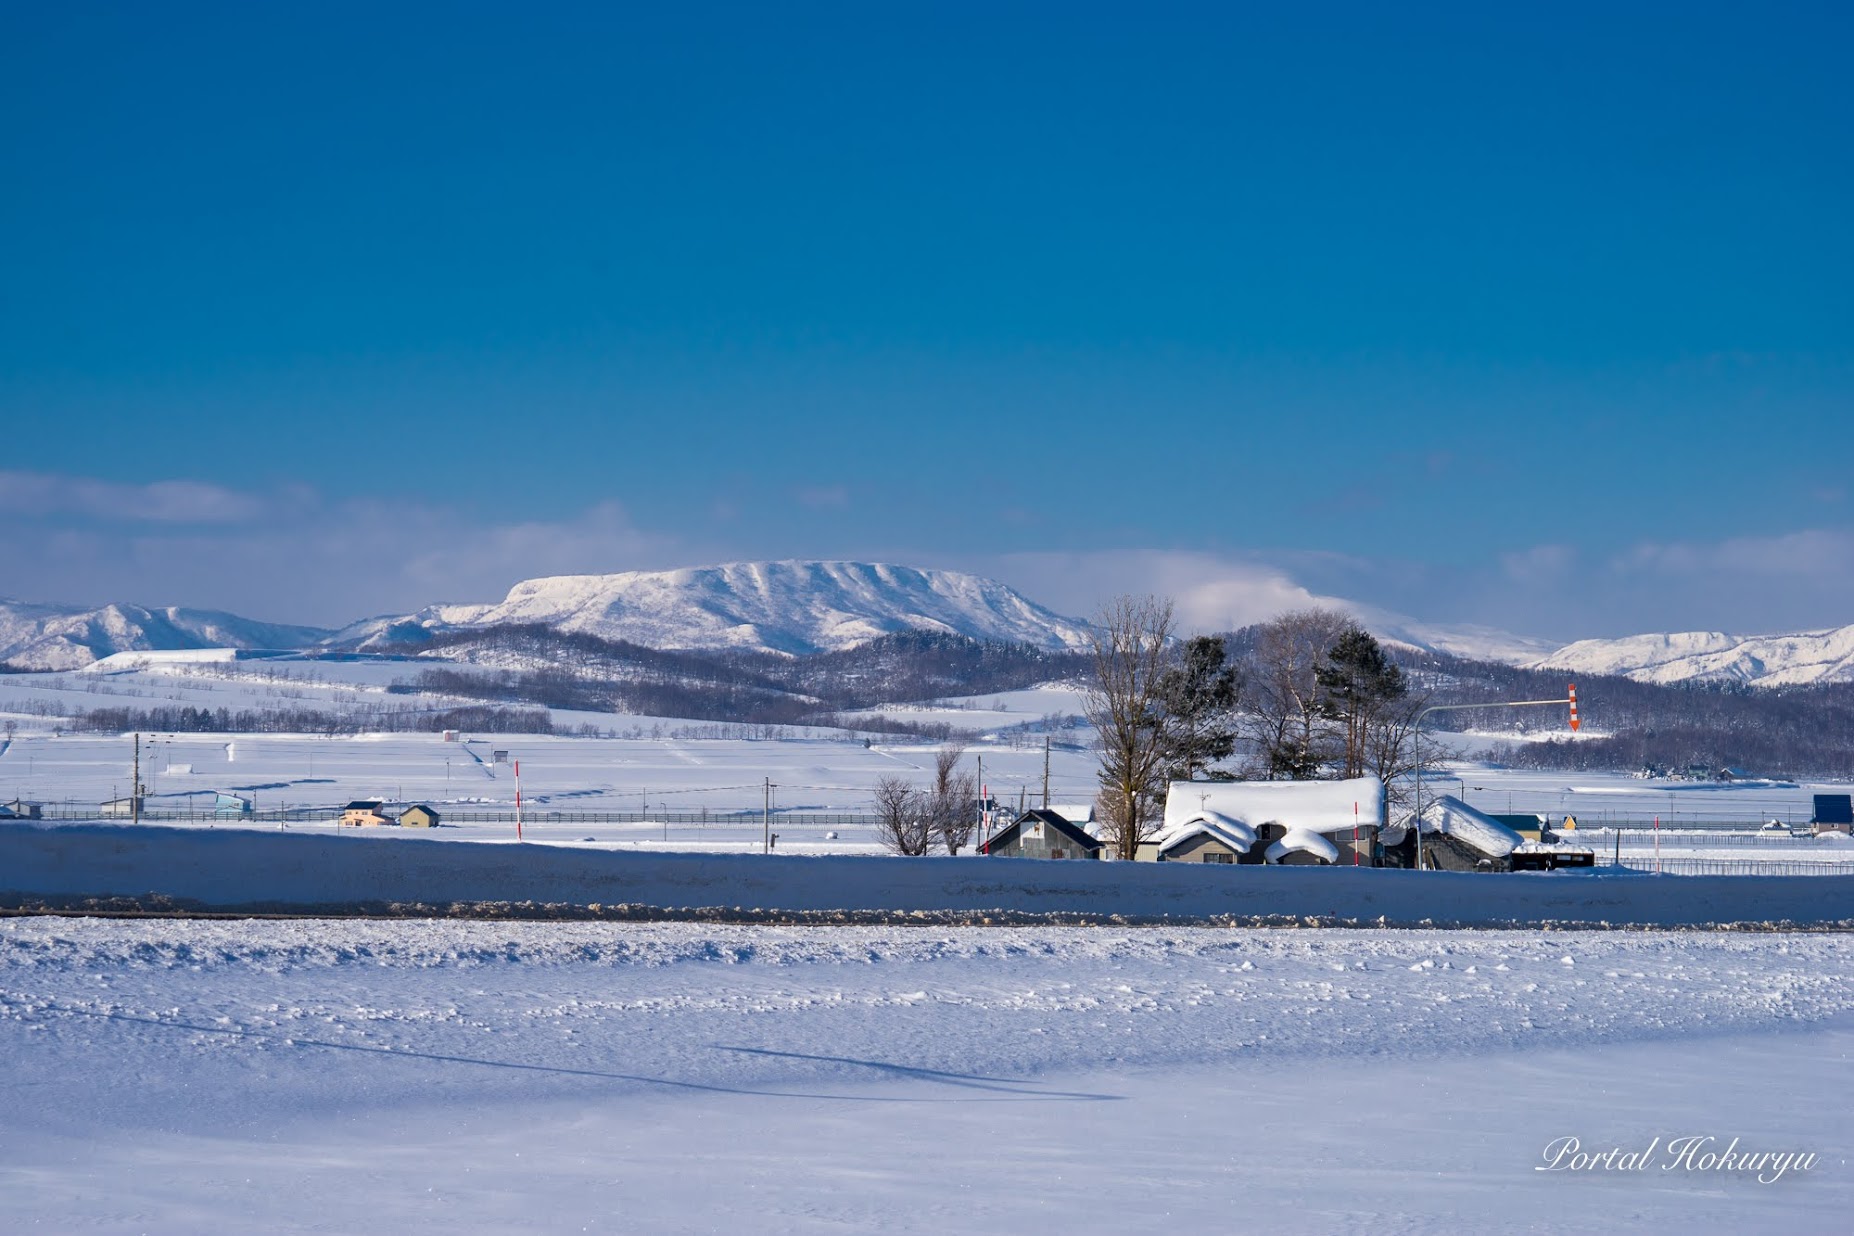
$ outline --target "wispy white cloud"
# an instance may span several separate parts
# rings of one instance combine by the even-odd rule
[[[1149,594],[1172,598],[1180,627],[1200,631],[1227,630],[1266,620],[1286,611],[1317,605],[1350,606],[1344,599],[1317,594],[1294,580],[1285,570],[1265,562],[1189,551],[1149,550],[1111,550],[1089,552],[1012,554],[991,561],[989,570],[1042,604],[1078,617],[1092,616],[1108,599],[1121,594]]]
[[[263,498],[207,482],[183,479],[127,484],[77,476],[24,471],[0,471],[0,502],[13,513],[73,515],[103,521],[125,523],[189,523],[222,524],[248,521],[264,513],[269,503]]]
[[[1049,606],[1084,618],[1117,593],[1150,593],[1173,597],[1181,625],[1198,630],[1230,629],[1314,604],[1344,608],[1375,626],[1477,625],[1556,641],[1657,631],[1721,629],[1750,634],[1829,627],[1854,622],[1854,529],[1829,528],[1702,542],[1640,542],[1600,554],[1554,542],[1519,548],[1484,559],[1446,564],[1322,553],[1227,555],[1159,550],[1006,555],[981,566]]]
[[[98,515],[64,504],[21,505],[13,508],[14,535],[0,539],[0,573],[6,592],[20,599],[92,604],[119,601],[223,608],[260,618],[328,625],[448,600],[498,600],[513,583],[538,575],[605,572],[682,565],[696,550],[679,539],[644,531],[616,501],[603,502],[568,518],[500,523],[475,519],[447,506],[409,496],[331,500],[301,489],[261,498],[232,491],[197,508],[221,512],[220,518],[95,525]]]

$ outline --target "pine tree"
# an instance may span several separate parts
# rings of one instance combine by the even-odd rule
[[[1408,685],[1402,670],[1388,659],[1376,639],[1355,624],[1343,632],[1316,669],[1322,714],[1339,725],[1343,740],[1342,777],[1350,778],[1364,775],[1370,762],[1370,741],[1373,728],[1389,706],[1407,693]]]
[[[1162,674],[1157,688],[1160,701],[1175,723],[1167,756],[1169,777],[1193,781],[1201,772],[1216,776],[1211,767],[1234,752],[1236,736],[1235,715],[1239,694],[1239,674],[1229,659],[1226,644],[1222,636],[1195,636],[1186,642],[1179,664]]]

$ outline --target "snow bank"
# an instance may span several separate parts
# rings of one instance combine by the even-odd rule
[[[904,921],[915,915],[1035,915],[1208,921],[1298,919],[1394,924],[1494,925],[1532,923],[1669,926],[1785,922],[1854,924],[1854,877],[1650,876],[1632,873],[1470,874],[1374,869],[933,858],[602,852],[543,845],[460,845],[422,838],[318,835],[107,824],[60,825],[24,821],[0,823],[0,905],[68,905],[85,898],[167,898],[191,909],[296,913],[398,912],[517,903],[570,908],[619,907],[730,911],[742,917],[863,915]]]

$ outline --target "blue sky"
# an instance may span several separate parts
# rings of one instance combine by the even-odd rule
[[[264,617],[330,621],[441,599],[487,599],[528,574],[658,567],[742,557],[868,557],[988,571],[1077,613],[1114,591],[1162,586],[1221,598],[1189,613],[1213,625],[1297,590],[1564,638],[1659,628],[1769,629],[1854,622],[1854,518],[1846,476],[1854,434],[1854,100],[1842,65],[1853,21],[1841,6],[1492,6],[686,5],[179,6],[10,6],[1,12],[0,397],[14,534],[0,550],[0,596],[219,605]]]

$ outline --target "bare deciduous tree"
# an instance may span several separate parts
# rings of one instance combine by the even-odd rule
[[[975,828],[978,790],[974,773],[959,771],[959,765],[965,753],[964,748],[948,745],[939,749],[935,758],[934,782],[927,794],[928,812],[933,832],[944,842],[949,853],[956,855],[969,841]]]
[[[1366,731],[1364,772],[1378,777],[1385,785],[1391,817],[1395,818],[1413,805],[1412,785],[1408,780],[1419,768],[1414,737],[1417,714],[1428,704],[1428,696],[1406,696],[1377,714]],[[1443,751],[1433,743],[1421,753],[1425,772],[1434,768]]]
[[[1333,723],[1324,715],[1318,672],[1326,654],[1355,623],[1348,615],[1338,610],[1315,608],[1285,614],[1259,627],[1244,678],[1243,727],[1251,748],[1254,774],[1269,780],[1314,778],[1334,756],[1335,738]]]
[[[1170,664],[1169,642],[1174,611],[1169,599],[1116,597],[1096,618],[1092,633],[1093,673],[1085,698],[1087,715],[1095,729],[1100,753],[1100,781],[1108,835],[1118,859],[1135,859],[1139,843],[1157,823],[1166,757],[1172,749],[1169,716],[1161,697],[1161,681]]]
[[[874,798],[878,837],[886,848],[897,854],[909,856],[925,855],[934,837],[927,803],[921,792],[902,777],[887,776],[879,779],[875,785]]]

